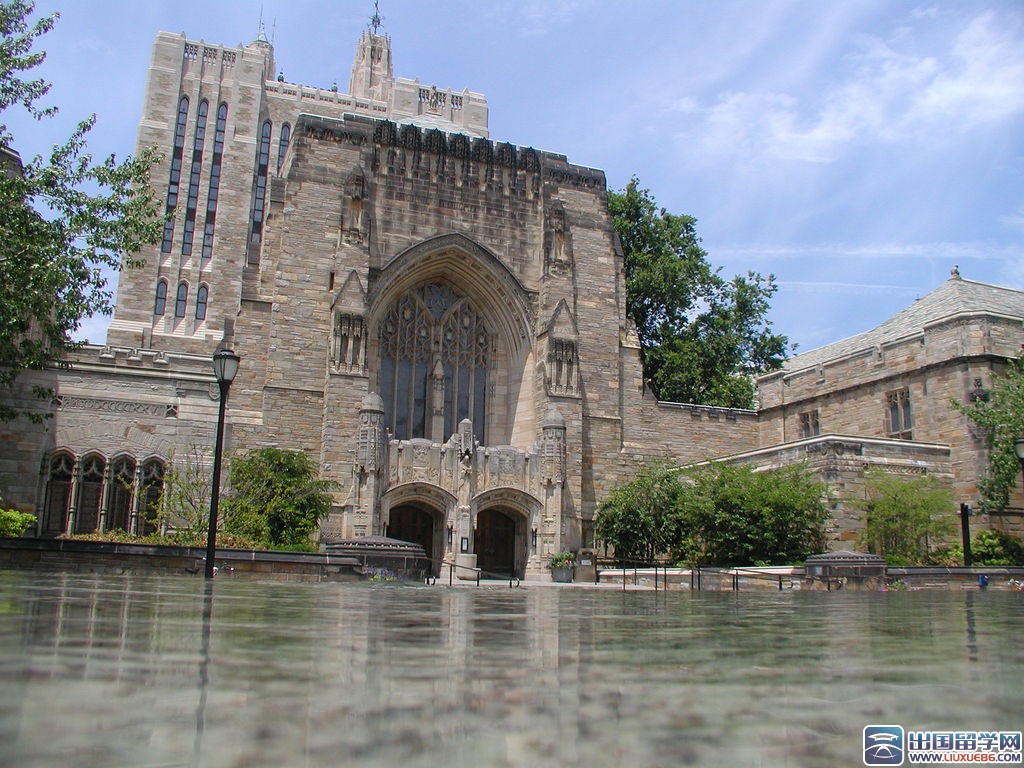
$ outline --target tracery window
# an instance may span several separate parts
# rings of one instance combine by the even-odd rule
[[[91,533],[99,529],[100,513],[104,482],[105,461],[100,455],[91,455],[85,457],[82,462],[80,479],[78,491],[78,501],[73,533]]]
[[[226,103],[222,103],[219,108],[216,122],[210,176],[202,250],[202,259],[208,259],[212,257],[212,250],[223,156],[223,150],[226,127],[227,107]]]
[[[182,96],[180,100],[176,123],[166,204],[167,218],[165,222],[161,248],[162,253],[171,253],[174,228],[174,219],[173,215],[177,202],[181,172],[189,102],[187,96]]]
[[[44,520],[42,530],[42,535],[57,535],[64,532],[71,496],[73,483],[74,459],[66,453],[57,453],[50,460],[49,473],[46,491],[46,498],[44,506]]]
[[[139,531],[143,536],[155,531],[157,526],[159,503],[163,492],[165,467],[163,462],[158,459],[150,459],[143,464],[140,488],[139,513],[141,519],[138,524]]]
[[[385,422],[396,439],[423,437],[441,442],[455,432],[458,424],[463,418],[470,418],[480,439],[485,440],[486,390],[491,338],[483,318],[469,300],[448,284],[436,282],[409,290],[399,298],[386,314],[380,326],[380,386],[385,405]]]
[[[108,491],[107,512],[104,530],[112,530],[116,529],[128,531],[131,519],[132,501],[134,497],[135,463],[130,457],[119,457],[112,462],[110,484]]]
[[[100,454],[88,454],[77,463],[72,455],[61,450],[49,459],[41,533],[52,536],[64,533],[70,524],[72,533],[89,533],[99,530],[121,529],[133,533],[148,534],[156,529],[158,507],[164,484],[165,464],[160,458],[151,458],[142,465],[140,473],[136,459],[127,455],[116,457],[108,464]],[[75,518],[69,522],[68,515],[73,509]]]

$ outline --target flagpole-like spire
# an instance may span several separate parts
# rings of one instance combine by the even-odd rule
[[[370,20],[370,27],[374,35],[377,35],[384,19],[379,12],[379,0],[375,0],[374,5],[374,13]]]

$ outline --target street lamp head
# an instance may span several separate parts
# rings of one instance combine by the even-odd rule
[[[240,357],[229,349],[220,349],[213,354],[213,364],[215,376],[219,383],[231,384],[236,375],[239,367]]]
[[[1014,449],[1017,456],[1020,461],[1024,462],[1024,437],[1019,437],[1014,440]]]

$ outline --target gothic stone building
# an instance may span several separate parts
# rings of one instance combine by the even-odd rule
[[[228,406],[228,443],[235,451],[270,445],[306,451],[339,486],[333,511],[320,528],[321,541],[380,534],[420,542],[437,561],[451,557],[496,572],[539,572],[551,553],[591,543],[594,510],[607,491],[655,456],[686,464],[726,457],[765,466],[808,460],[837,489],[837,538],[850,538],[857,527],[843,511],[842,496],[856,494],[865,465],[905,472],[938,472],[964,497],[972,492],[983,457],[979,442],[944,402],[990,384],[992,372],[1021,347],[1022,293],[956,280],[881,330],[798,357],[759,383],[763,408],[756,412],[657,402],[643,389],[637,337],[626,321],[622,257],[608,214],[605,175],[558,155],[488,139],[486,98],[477,93],[444,89],[393,76],[390,39],[373,29],[359,39],[347,94],[285,82],[276,72],[273,47],[264,39],[231,49],[161,32],[155,42],[137,143],[165,155],[153,177],[169,214],[161,242],[143,254],[144,266],[123,273],[106,345],[85,347],[70,369],[23,377],[19,403],[32,408],[31,385],[51,385],[58,394],[47,429],[22,422],[1,426],[0,493],[11,504],[38,513],[41,536],[117,528],[145,531],[167,469],[193,454],[209,455],[218,406],[209,355],[223,345],[242,357]]]

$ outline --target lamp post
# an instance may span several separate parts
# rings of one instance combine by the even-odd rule
[[[231,349],[221,349],[213,354],[213,366],[220,393],[219,409],[216,433],[211,498],[210,504],[205,571],[205,577],[210,580],[214,575],[214,569],[216,531],[218,512],[224,425],[227,400],[230,386],[238,370],[240,359]]]
[[[1019,437],[1014,440],[1014,450],[1022,469],[1024,473],[1024,437]],[[1021,481],[1024,481],[1023,477]]]

